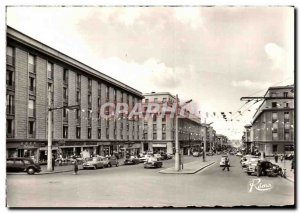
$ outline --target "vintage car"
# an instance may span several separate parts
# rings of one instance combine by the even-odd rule
[[[158,159],[158,160],[162,160],[162,158],[161,154],[157,153],[153,155],[155,156],[154,157]]]
[[[125,159],[124,164],[125,165],[130,165],[139,164],[140,163],[140,159],[136,156],[130,156],[130,157]]]
[[[149,158],[153,155],[150,154],[147,154],[143,155],[143,156],[139,158],[140,162],[146,162],[148,159]]]
[[[92,169],[104,168],[105,166],[106,160],[105,162],[104,157],[96,156],[98,157],[93,157],[89,159],[84,163],[83,164],[83,169],[94,168]]]
[[[160,162],[157,158],[151,156],[145,163],[144,161],[144,168],[161,168],[163,164],[161,160]]]
[[[117,157],[113,155],[114,156],[108,157],[108,162],[109,160],[108,165],[110,167],[114,166],[118,167],[119,165],[119,163]]]
[[[242,167],[246,172],[247,170],[247,168],[250,164],[257,163],[258,160],[260,160],[260,157],[256,156],[252,156],[252,157],[245,158],[247,159],[241,163]]]
[[[220,167],[226,166],[225,165],[225,161],[227,157],[229,161],[229,157],[227,155],[223,155],[221,158],[220,163],[219,162]],[[229,167],[230,165],[230,160],[228,163]]]
[[[212,152],[207,152],[206,155],[209,156],[213,156],[215,154]]]
[[[41,171],[41,168],[39,164],[34,162],[31,158],[8,158],[6,162],[6,168],[7,172],[27,172],[27,174],[32,175]]]
[[[258,175],[265,176],[274,177],[279,175],[282,176],[283,176],[283,171],[281,167],[277,165],[272,163],[269,161],[263,160],[265,161],[261,161],[261,165],[260,174]],[[257,176],[257,163],[259,162],[255,162],[250,164],[247,169],[247,174],[249,175],[256,174]]]
[[[197,151],[196,151],[192,153],[193,157],[200,157],[201,153]]]

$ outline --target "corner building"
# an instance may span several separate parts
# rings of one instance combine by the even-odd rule
[[[47,161],[47,120],[49,99],[53,108],[67,106],[80,105],[79,109],[65,108],[52,111],[52,123],[53,155],[62,154],[64,158],[73,154],[80,155],[81,153],[105,155],[117,152],[122,156],[125,150],[133,150],[137,153],[140,148],[142,132],[139,120],[129,120],[125,117],[104,119],[100,115],[101,105],[107,102],[114,103],[127,103],[131,109],[134,104],[141,102],[143,97],[142,93],[64,54],[12,28],[7,27],[6,74],[6,140],[7,156],[31,157],[41,162]]]

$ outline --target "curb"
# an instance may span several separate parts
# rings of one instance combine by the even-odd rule
[[[71,170],[57,171],[51,172],[47,172],[35,173],[35,175],[40,175],[53,174],[60,173],[69,172],[73,171],[73,169]],[[29,175],[25,172],[21,172],[23,173],[5,173],[8,175]]]
[[[180,173],[176,172],[163,172],[169,168],[159,171],[159,173],[164,174],[194,174],[204,169],[209,166],[213,165],[215,162],[215,161],[212,162],[200,168],[190,172],[184,172]]]

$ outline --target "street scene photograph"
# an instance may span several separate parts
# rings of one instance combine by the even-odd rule
[[[295,178],[296,168],[295,132],[296,120],[294,105],[295,93],[295,6],[86,6],[6,6],[5,40],[6,56],[6,110],[6,140],[5,207],[9,209],[20,208],[183,208],[194,207],[199,208],[264,207],[296,208]]]

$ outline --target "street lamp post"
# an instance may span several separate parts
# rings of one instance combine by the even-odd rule
[[[79,105],[66,106],[53,108],[51,106],[51,89],[49,89],[48,94],[48,142],[47,165],[47,169],[48,171],[52,171],[52,111],[60,109],[66,109],[64,108],[71,109],[77,109],[81,106]]]
[[[179,105],[178,94],[176,94],[176,103],[175,120],[175,169],[176,171],[180,171],[181,170],[180,163],[180,159],[179,148],[180,150],[178,135],[178,115]],[[181,106],[183,106],[191,102],[193,100],[190,100],[186,102]]]

